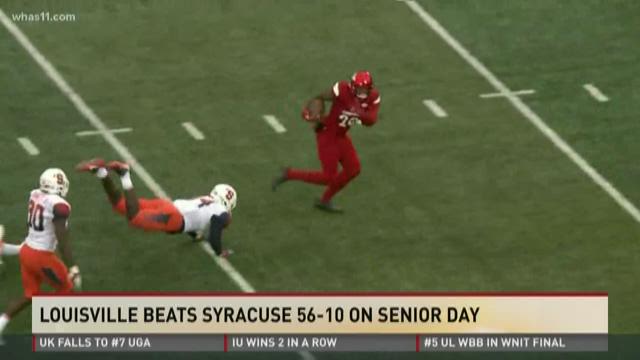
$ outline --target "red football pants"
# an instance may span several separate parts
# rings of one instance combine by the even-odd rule
[[[321,132],[316,135],[318,157],[322,167],[321,171],[294,169],[292,168],[288,170],[286,175],[288,180],[297,180],[319,185],[328,185],[321,199],[323,202],[327,202],[338,192],[360,173],[361,168],[359,158],[349,136],[337,137]],[[338,166],[339,162],[342,166],[342,171],[338,172]]]

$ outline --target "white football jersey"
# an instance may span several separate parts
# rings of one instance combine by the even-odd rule
[[[70,211],[71,208],[68,202],[58,195],[44,193],[40,189],[31,191],[29,202],[28,221],[28,234],[25,240],[26,244],[33,249],[45,251],[55,251],[57,246],[58,241],[55,234],[55,230],[53,222],[54,212],[54,207],[59,204],[66,205]]]
[[[208,225],[212,216],[221,214],[227,212],[225,206],[216,199],[210,196],[202,196],[202,197],[191,199],[178,199],[173,202],[174,205],[182,215],[184,220],[184,232],[199,232],[205,229]]]

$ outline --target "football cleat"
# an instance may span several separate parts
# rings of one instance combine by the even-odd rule
[[[106,167],[107,169],[115,171],[118,175],[122,176],[123,175],[130,170],[130,167],[128,163],[117,161],[112,161],[108,163],[107,162]]]
[[[289,168],[282,168],[281,173],[281,174],[273,179],[271,186],[273,192],[275,192],[279,186],[288,181],[287,175],[288,169]]]
[[[327,212],[332,213],[342,213],[343,211],[342,209],[334,205],[331,201],[326,202],[320,201],[322,200],[317,200],[314,205],[317,209]]]
[[[103,159],[99,158],[95,158],[87,161],[80,162],[76,167],[76,171],[83,172],[89,172],[94,173],[100,168],[106,167],[105,166],[105,162]]]

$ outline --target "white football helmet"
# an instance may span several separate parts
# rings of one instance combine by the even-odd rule
[[[51,194],[57,194],[63,197],[67,195],[69,188],[69,181],[65,173],[61,169],[57,168],[49,168],[43,172],[40,178],[40,190],[46,193]]]
[[[230,213],[235,207],[237,202],[237,193],[234,188],[227,184],[216,184],[210,194],[214,198],[219,199]]]

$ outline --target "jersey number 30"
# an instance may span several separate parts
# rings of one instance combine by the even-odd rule
[[[39,204],[35,204],[33,200],[29,202],[28,219],[28,226],[36,231],[44,231],[44,223],[43,214],[44,210],[43,206]]]

